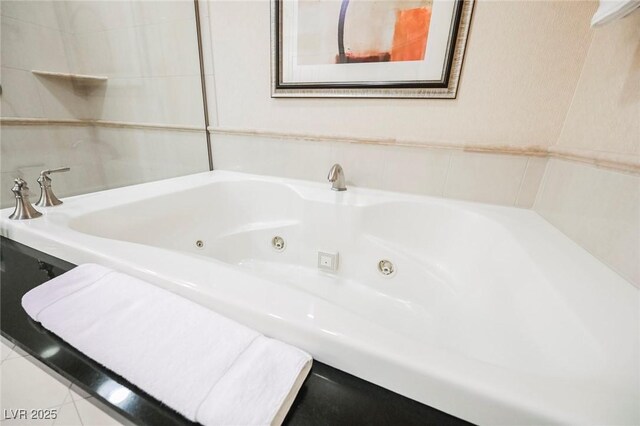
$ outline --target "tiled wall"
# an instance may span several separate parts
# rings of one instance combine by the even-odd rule
[[[31,2],[1,1],[1,7],[1,73],[2,93],[1,97],[2,117],[33,117],[38,118],[59,116],[64,113],[61,118],[70,117],[72,112],[82,109],[82,97],[75,102],[67,102],[65,98],[71,98],[75,101],[77,96],[69,84],[67,92],[49,91],[41,80],[32,74],[32,69],[67,73],[71,71],[71,35],[60,22],[54,2]]]
[[[2,208],[13,205],[11,189],[13,179],[19,175],[28,182],[32,193],[32,202],[36,202],[39,191],[36,180],[41,170],[60,165],[70,166],[73,171],[57,175],[53,178],[57,195],[61,197],[74,194],[101,190],[107,188],[102,162],[103,154],[99,145],[95,143],[95,129],[87,126],[30,126],[26,128],[19,126],[3,126],[1,133],[2,140],[0,144],[0,167],[2,171],[0,180]]]
[[[534,209],[550,222],[587,250],[607,264],[632,283],[640,288],[640,176],[628,173],[599,168],[591,165],[551,158]]]
[[[589,21],[596,7],[596,2],[481,0],[475,6],[457,100],[395,99],[286,99],[270,97],[270,2],[261,0],[233,1],[202,1],[203,43],[209,60],[205,64],[205,72],[212,76],[209,81],[210,98],[218,107],[210,109],[210,123],[217,128],[342,137],[346,139],[374,138],[428,144],[512,146],[520,147],[545,146],[555,142],[561,130],[567,107],[570,103],[587,50],[590,36]]]
[[[537,150],[555,141],[561,129],[565,111],[570,102],[589,41],[588,20],[594,9],[594,4],[532,1],[516,2],[484,1],[476,4],[458,98],[454,100],[364,99],[275,99],[270,97],[270,42],[268,37],[270,18],[269,2],[252,1],[232,2],[203,1],[201,9],[205,58],[214,156],[214,167],[261,172],[317,180],[324,178],[333,161],[342,163],[353,185],[428,194],[531,208],[547,160],[537,156],[504,154],[511,148],[524,152]],[[493,153],[468,152],[469,147],[489,147]],[[381,145],[397,143],[412,147]]]
[[[44,117],[52,119],[85,119],[193,126],[204,126],[194,8],[192,3],[177,1],[112,1],[38,1],[34,2],[2,1],[2,117]],[[107,76],[109,81],[82,89],[63,79],[32,75],[32,70]]]
[[[640,287],[640,13],[636,12],[628,17],[593,31],[593,35],[572,102],[568,110],[564,126],[558,141],[549,150],[578,154],[599,162],[608,158],[618,158],[630,166],[628,171],[599,168],[591,164],[558,160],[550,160],[535,208],[540,214],[587,250],[606,263],[636,286]]]
[[[61,196],[76,194],[207,170],[208,166],[193,3],[178,1],[79,1],[2,1],[0,12],[2,21],[1,78],[1,142],[0,207],[14,204],[10,190],[13,177],[21,176],[29,182],[35,199],[38,193],[36,179],[40,170],[51,167],[72,166],[71,172],[54,177],[55,192]],[[106,82],[81,86],[67,79],[34,75],[32,70],[102,76],[107,77]],[[11,121],[17,118],[26,119],[27,123]]]
[[[94,74],[107,76],[109,80],[104,89],[90,93],[90,101],[97,106],[94,118],[103,120],[166,124],[203,127],[204,123],[194,6],[192,2],[178,1],[70,1],[64,3],[66,16],[70,18],[69,26],[73,37],[73,49],[77,72],[81,74]]]
[[[203,132],[121,128],[112,128],[97,126],[4,126],[2,130],[0,149],[0,199],[4,208],[13,205],[13,196],[10,190],[14,178],[20,176],[28,182],[32,193],[32,202],[36,202],[39,191],[36,180],[41,170],[58,165],[71,166],[71,172],[53,175],[55,194],[62,197],[194,173],[206,170],[207,152]]]
[[[212,137],[214,168],[224,169],[326,182],[326,176],[332,164],[338,162],[343,166],[348,185],[447,197],[522,207],[532,207],[547,159],[541,157],[518,155],[501,155],[471,152],[459,150],[344,142],[324,140],[320,141],[275,137],[215,133]]]
[[[569,150],[586,151],[591,155],[602,153],[621,154],[630,161],[634,161],[640,165],[640,12],[635,12],[627,17],[592,31],[592,38],[573,98],[568,110],[562,131],[554,148]]]

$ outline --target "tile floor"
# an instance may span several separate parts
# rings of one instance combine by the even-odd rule
[[[68,381],[49,369],[37,360],[25,353],[3,338],[1,342],[0,387],[0,425],[5,426],[12,425],[103,426],[120,425],[124,424],[113,418],[96,406],[102,404],[94,398],[85,394]],[[26,416],[31,417],[31,409],[48,410],[56,410],[57,415],[55,419],[13,419],[17,409],[27,409]]]

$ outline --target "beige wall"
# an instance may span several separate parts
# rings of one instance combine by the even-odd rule
[[[210,99],[215,99],[218,108],[211,108],[211,122],[214,126],[237,129],[256,129],[298,134],[337,135],[353,138],[378,138],[430,143],[532,146],[553,144],[557,140],[586,54],[590,37],[589,20],[595,9],[595,2],[535,1],[478,1],[475,8],[457,100],[302,99],[274,99],[270,97],[270,9],[268,1],[208,1],[208,38],[214,61],[207,64],[206,73],[216,75],[210,81]]]
[[[609,170],[575,162],[552,158],[548,163],[543,181],[534,208],[539,214],[588,251],[639,288],[640,286],[640,198],[640,176]]]
[[[593,30],[593,36],[573,99],[567,114],[564,127],[559,137],[556,147],[562,149],[575,149],[627,154],[640,159],[640,13],[637,12],[624,19]]]
[[[454,100],[366,99],[275,99],[270,97],[270,5],[268,1],[212,1],[202,2],[203,39],[213,141],[214,167],[316,180],[324,179],[333,161],[344,165],[350,185],[380,188],[524,207],[532,207],[547,159],[534,156],[526,156],[461,152],[463,146],[509,146],[517,148],[546,147],[556,142],[568,107],[573,95],[590,40],[589,20],[597,5],[593,2],[535,1],[478,1],[475,8],[458,97]],[[453,148],[436,150],[375,145],[381,141],[390,144],[401,142]]]
[[[2,93],[0,97],[1,134],[0,153],[0,207],[12,206],[15,201],[10,190],[14,178],[21,177],[29,182],[34,203],[39,193],[37,178],[42,169],[70,165],[71,172],[53,177],[55,191],[61,197],[208,170],[208,164],[204,126],[194,10],[193,2],[177,1],[85,1],[2,1],[1,5],[1,73]],[[31,70],[108,76],[107,82],[81,87],[64,78],[36,76]],[[88,120],[119,122],[120,128],[108,127]]]
[[[640,13],[636,12],[628,17],[592,31],[593,35],[575,93],[567,114],[564,126],[556,145],[551,147],[552,152],[561,152],[594,158],[598,161],[613,158],[633,164],[640,164]],[[535,210],[579,244],[640,288],[640,178],[638,174],[603,169],[591,165],[553,159],[549,163],[535,205]]]

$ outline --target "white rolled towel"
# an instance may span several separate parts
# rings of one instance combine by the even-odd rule
[[[84,264],[29,291],[22,299],[23,308],[35,320],[86,355],[120,375],[189,419],[204,425],[274,425],[282,422],[310,369],[312,361],[310,355],[292,346],[265,336],[186,299],[141,280],[95,264]]]

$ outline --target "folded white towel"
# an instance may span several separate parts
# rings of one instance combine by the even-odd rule
[[[188,300],[136,278],[93,264],[84,264],[29,291],[22,299],[23,308],[36,321],[85,354],[128,380],[189,419],[207,425],[264,425],[281,423],[310,369],[312,360],[308,354],[287,344],[271,339]]]

